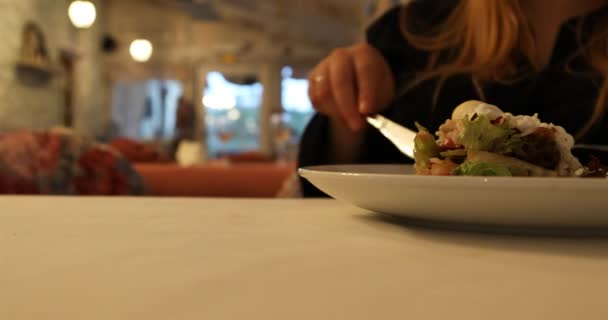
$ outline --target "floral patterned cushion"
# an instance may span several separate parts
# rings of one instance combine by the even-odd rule
[[[136,173],[128,161],[117,151],[109,146],[90,141],[69,133],[44,131],[23,130],[0,134],[0,194],[36,194],[59,195],[139,195],[144,193],[143,179]]]

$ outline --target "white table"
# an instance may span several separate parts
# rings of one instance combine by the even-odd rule
[[[600,319],[608,319],[608,240],[516,237],[460,233],[408,227],[384,222],[376,215],[330,200],[204,200],[27,198],[7,197],[0,200],[0,319],[118,320],[193,319]]]

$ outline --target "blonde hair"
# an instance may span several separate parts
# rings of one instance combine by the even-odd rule
[[[517,55],[526,57],[531,63],[533,69],[526,72],[540,72],[544,67],[543,62],[539,60],[533,34],[518,0],[461,0],[445,20],[433,30],[422,34],[412,31],[407,18],[407,9],[402,11],[402,32],[407,41],[418,49],[429,52],[430,56],[427,67],[415,77],[407,88],[411,88],[423,82],[434,78],[439,80],[435,95],[436,100],[442,84],[448,77],[459,74],[471,74],[480,98],[484,98],[481,83],[492,81],[503,83],[513,82],[527,75],[525,70],[521,70],[516,64]],[[588,42],[582,43],[583,23],[579,23],[578,30],[580,49],[577,53],[582,53],[591,63],[595,71],[604,76],[604,80],[599,92],[599,96],[592,116],[575,136],[580,139],[599,121],[605,110],[608,98],[608,55],[607,51],[608,23],[598,18]]]

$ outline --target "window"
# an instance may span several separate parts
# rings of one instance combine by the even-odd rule
[[[119,81],[114,84],[113,91],[112,113],[114,129],[114,136],[121,136],[141,140],[171,140],[175,135],[175,124],[178,101],[184,89],[181,82],[174,80],[151,79],[144,81]]]
[[[293,69],[287,66],[282,69],[282,99],[283,113],[281,118],[283,125],[293,132],[294,139],[299,140],[312,116],[314,114],[314,110],[308,96],[308,79],[293,78]]]
[[[253,76],[227,76],[223,73],[214,71],[207,74],[206,79],[206,84],[203,94],[203,104],[205,108],[207,135],[206,134],[207,151],[210,157],[217,157],[223,155],[259,149],[260,121],[260,108],[262,103],[263,85]]]

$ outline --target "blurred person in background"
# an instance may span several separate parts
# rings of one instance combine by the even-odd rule
[[[193,103],[184,97],[183,96],[178,99],[178,105],[176,113],[176,121],[175,126],[176,134],[170,148],[170,153],[174,159],[180,144],[182,141],[187,140],[191,141],[195,140],[196,124],[196,111]]]
[[[608,0],[414,0],[388,11],[367,29],[367,43],[336,49],[319,63],[310,74],[309,94],[317,113],[309,124],[302,139],[299,157],[299,166],[346,163],[405,163],[409,161],[388,140],[365,124],[365,116],[378,113],[413,129],[415,120],[433,131],[449,117],[456,106],[467,100],[481,100],[499,107],[507,113],[531,115],[538,112],[543,121],[561,125],[576,138],[578,144],[608,144],[608,120],[606,109],[608,90]],[[303,196],[323,196],[322,192],[302,180]]]

